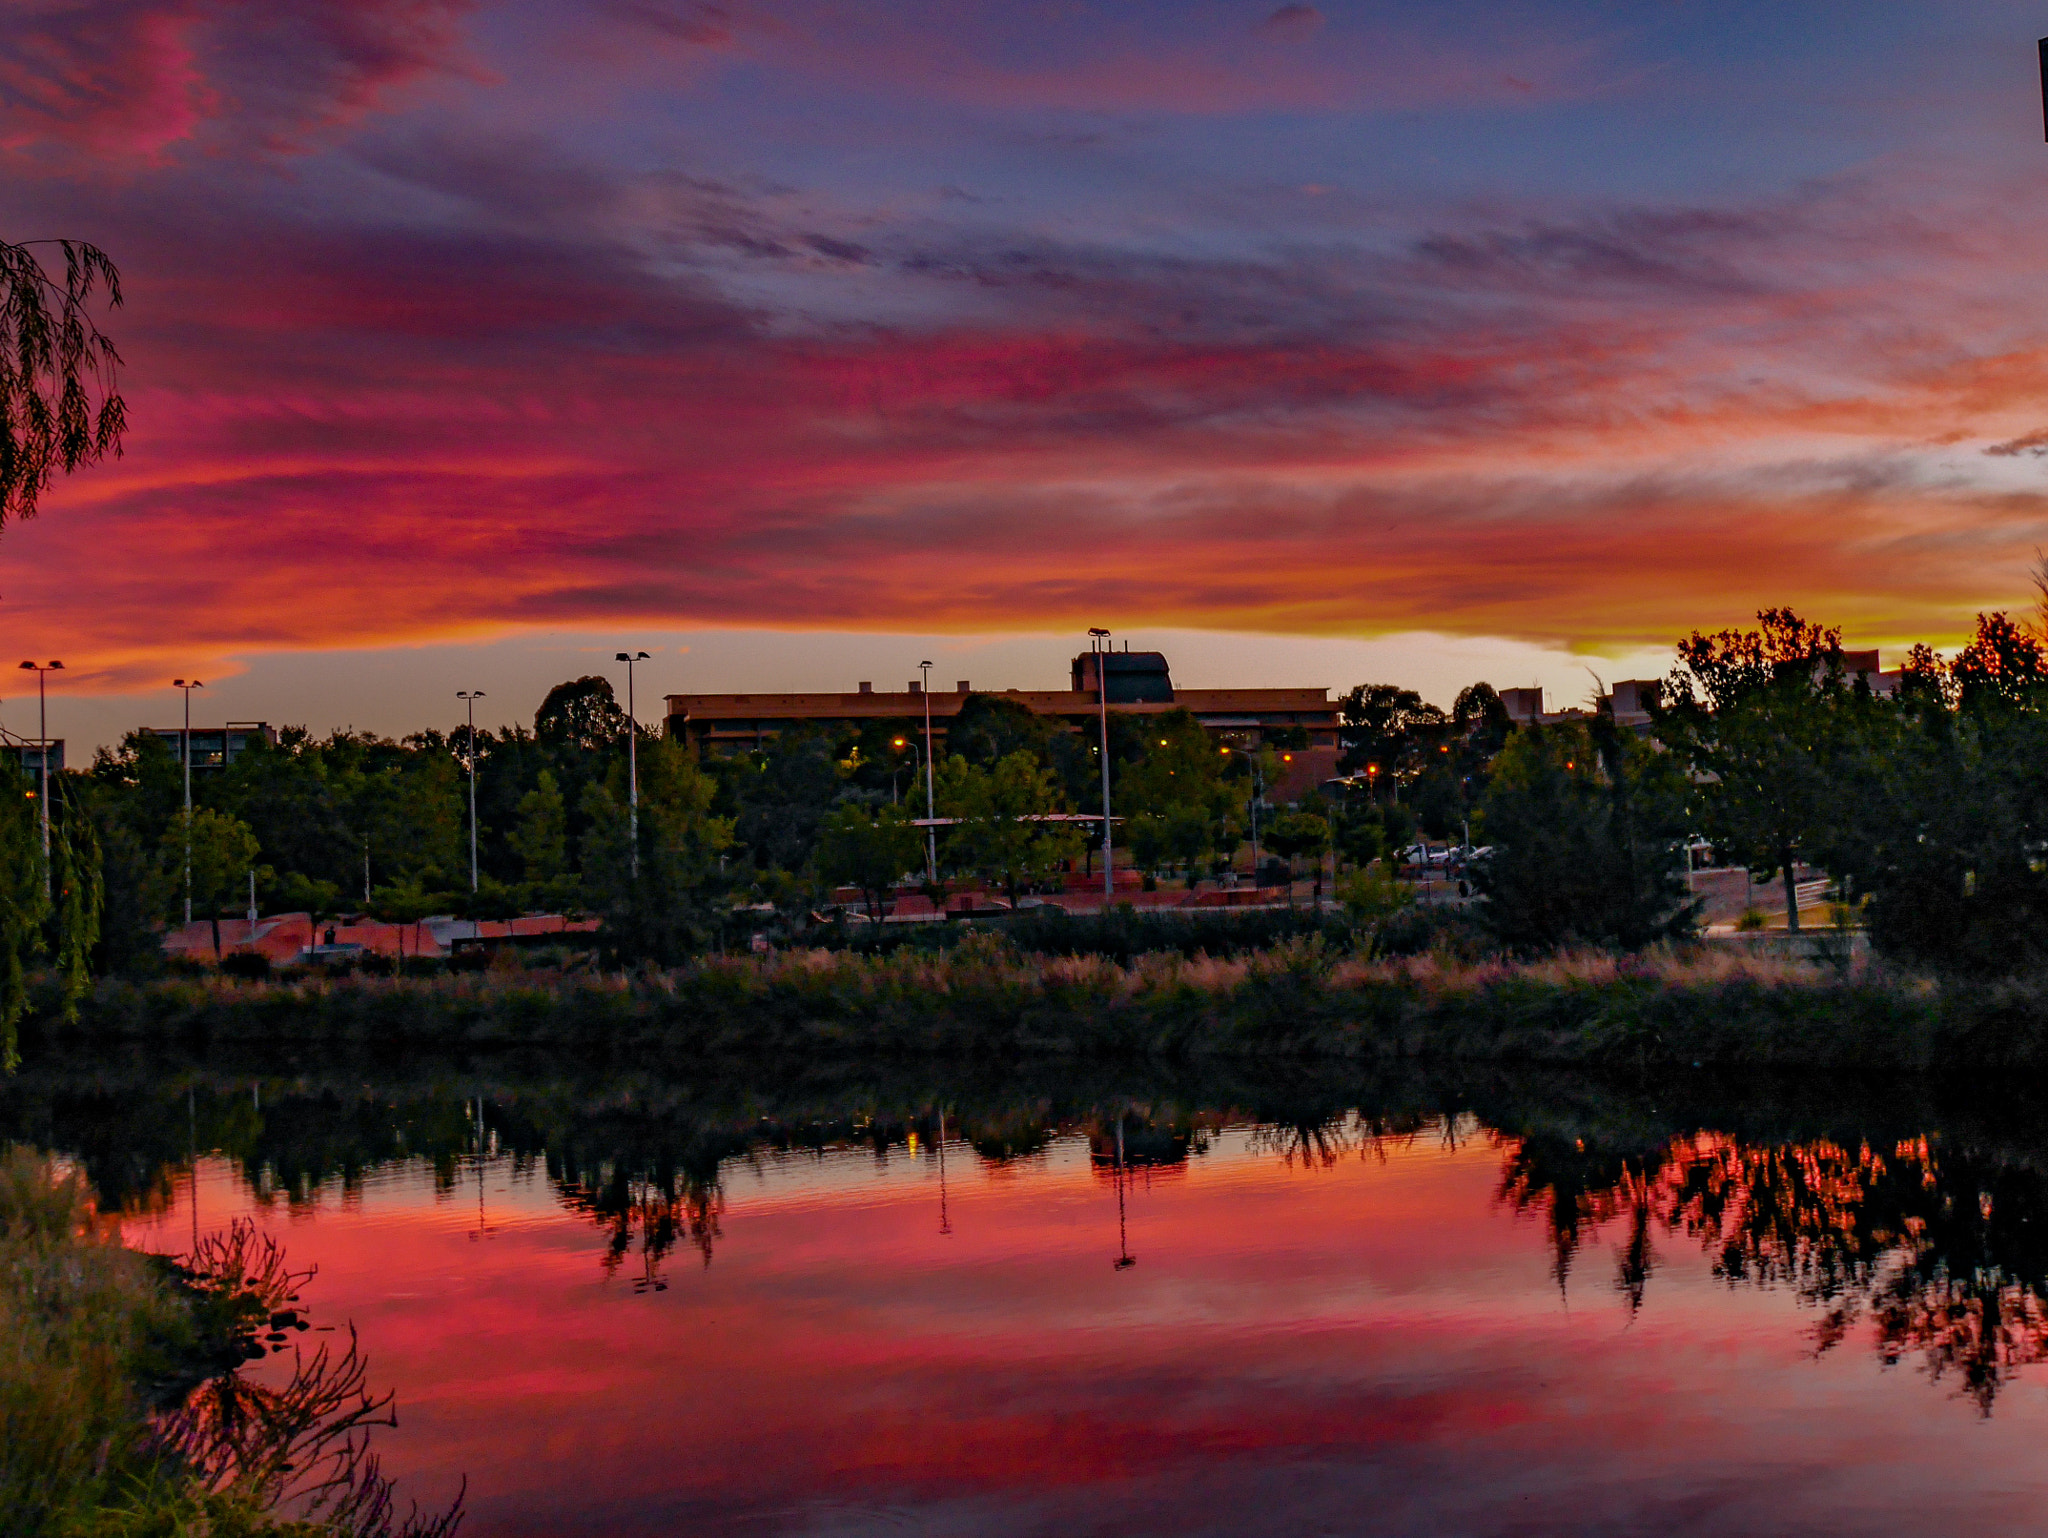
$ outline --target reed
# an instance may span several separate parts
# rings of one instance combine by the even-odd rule
[[[1100,954],[1044,955],[983,935],[943,952],[905,949],[879,955],[815,949],[698,960],[679,968],[604,975],[495,971],[437,976],[238,980],[214,976],[101,982],[69,1023],[55,1006],[37,1013],[30,1039],[344,1044],[433,1048],[538,1045],[607,1053],[657,1048],[729,1060],[859,1054],[1002,1058],[1022,1055],[1496,1060],[1567,1064],[1681,1063],[1919,1069],[1969,1064],[2048,1064],[2048,979],[1937,980],[1872,964],[1842,967],[1694,948],[1629,955],[1578,951],[1531,962],[1465,956],[1447,948],[1379,961],[1312,936],[1224,956],[1156,950],[1122,961]]]

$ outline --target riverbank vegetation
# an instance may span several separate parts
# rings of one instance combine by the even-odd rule
[[[904,950],[880,957],[820,950],[697,960],[677,968],[576,975],[489,972],[455,976],[237,981],[212,976],[100,983],[72,1025],[53,1012],[35,1031],[42,1049],[87,1043],[370,1045],[387,1048],[569,1047],[613,1061],[654,1050],[709,1062],[742,1059],[805,1061],[833,1055],[978,1061],[1143,1059],[1472,1060],[1570,1064],[1692,1064],[1918,1070],[2048,1065],[2048,991],[2026,978],[1959,986],[1884,968],[1754,958],[1725,953],[1566,954],[1539,961],[1461,960],[1443,951],[1376,961],[1308,937],[1229,957],[1148,951],[1123,964],[1104,956],[1045,957],[988,937],[939,953]]]
[[[178,1261],[132,1251],[100,1216],[84,1178],[19,1145],[0,1147],[0,1529],[15,1538],[190,1534],[195,1538],[447,1538],[459,1524],[459,1510],[435,1517],[399,1516],[367,1445],[370,1428],[390,1423],[389,1400],[366,1391],[367,1365],[352,1345],[294,1354],[295,1369],[281,1386],[246,1381],[239,1370],[307,1328],[296,1291],[309,1277],[290,1270],[280,1249],[244,1224],[204,1240]]]

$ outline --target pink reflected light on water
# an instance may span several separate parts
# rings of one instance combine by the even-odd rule
[[[609,1272],[601,1228],[567,1207],[541,1170],[494,1158],[439,1191],[425,1162],[383,1168],[347,1199],[334,1187],[297,1207],[261,1201],[226,1161],[202,1159],[196,1184],[201,1228],[250,1215],[320,1273],[304,1294],[318,1324],[357,1326],[377,1384],[397,1390],[401,1424],[379,1446],[405,1497],[441,1503],[466,1474],[472,1535],[677,1533],[1819,1532],[2037,1532],[2048,1505],[2043,1379],[2020,1378],[1989,1419],[1908,1362],[1887,1369],[1868,1348],[1814,1352],[1814,1315],[1787,1292],[1715,1281],[1697,1247],[1665,1233],[1642,1310],[1632,1314],[1615,1278],[1619,1230],[1587,1241],[1561,1290],[1544,1227],[1498,1201],[1504,1148],[1485,1138],[1426,1137],[1311,1167],[1284,1161],[1245,1129],[1221,1132],[1180,1171],[1135,1171],[1124,1189],[1130,1267],[1121,1269],[1116,1182],[1091,1167],[1085,1139],[1058,1139],[1042,1157],[991,1168],[960,1143],[948,1147],[945,1222],[934,1150],[766,1156],[728,1169],[708,1257],[686,1239],[655,1265],[634,1248]],[[128,1226],[132,1242],[178,1250],[192,1230],[188,1185],[168,1211]]]

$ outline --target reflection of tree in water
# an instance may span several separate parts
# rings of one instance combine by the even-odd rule
[[[1363,1159],[1385,1164],[1391,1153],[1413,1146],[1425,1130],[1436,1132],[1446,1147],[1454,1149],[1469,1133],[1460,1118],[1418,1113],[1391,1115],[1337,1113],[1319,1110],[1286,1115],[1255,1127],[1249,1137],[1252,1151],[1277,1155],[1290,1168],[1298,1163],[1305,1169],[1330,1169],[1355,1152]]]
[[[718,1155],[712,1154],[707,1163],[658,1159],[646,1165],[612,1158],[581,1166],[572,1154],[549,1158],[549,1177],[565,1206],[606,1230],[607,1242],[602,1264],[607,1276],[615,1275],[636,1244],[642,1259],[642,1276],[635,1281],[635,1291],[666,1290],[658,1272],[662,1261],[686,1238],[709,1267],[726,1205]]]
[[[1533,1136],[1509,1148],[1499,1197],[1517,1212],[1541,1211],[1548,1226],[1560,1287],[1585,1239],[1612,1223],[1625,1224],[1615,1284],[1635,1310],[1656,1264],[1651,1233],[1681,1234],[1701,1246],[1728,1283],[1787,1288],[1821,1315],[1813,1336],[1817,1352],[1830,1350],[1866,1321],[1881,1359],[1889,1365],[1915,1355],[1932,1379],[1953,1378],[1986,1415],[2015,1372],[2048,1357],[2048,1226],[2030,1220],[2048,1211],[2048,1179],[2036,1168],[1950,1150],[1927,1136],[1901,1141],[1889,1150],[1820,1139],[1798,1144],[1749,1143],[1718,1134],[1698,1133],[1640,1150],[1589,1150],[1577,1140]]]

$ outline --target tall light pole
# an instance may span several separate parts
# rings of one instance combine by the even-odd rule
[[[466,755],[468,759],[471,885],[472,898],[477,894],[479,886],[478,865],[478,837],[476,791],[476,750],[474,730],[474,701],[485,696],[484,691],[458,691],[456,697],[466,703],[468,712]]]
[[[54,660],[41,667],[31,661],[22,661],[20,669],[34,671],[38,677],[39,715],[39,788],[41,837],[47,902],[53,890],[50,857],[49,785],[47,718],[45,685],[47,672],[63,669],[63,662]]]
[[[190,696],[193,689],[205,687],[202,681],[177,679],[172,686],[181,690],[184,696],[184,724],[181,739],[181,751],[183,776],[184,826],[184,923],[189,926],[192,921],[191,886],[191,835],[192,813],[190,732]],[[223,733],[223,761],[227,741]]]
[[[631,843],[630,869],[633,877],[637,881],[638,864],[637,807],[637,719],[634,689],[634,664],[639,660],[649,660],[649,654],[643,650],[633,653],[622,651],[616,654],[615,660],[626,663],[628,668],[629,764],[629,823]]]
[[[923,681],[921,687],[925,712],[925,749],[927,793],[928,884],[937,886],[936,868],[935,782],[933,772],[932,733],[929,678],[929,671],[933,663],[928,660],[920,662]]]
[[[1107,701],[1106,658],[1110,633],[1107,629],[1091,628],[1089,632],[1096,662],[1096,680],[1099,698],[1101,739],[1101,767],[1103,810],[1102,849],[1105,915],[1113,899],[1113,851],[1111,821],[1110,758],[1107,730]]]

